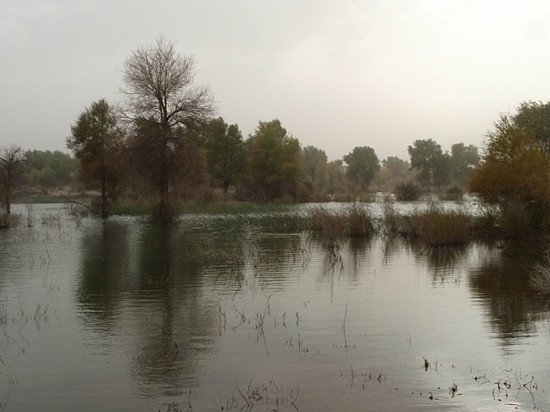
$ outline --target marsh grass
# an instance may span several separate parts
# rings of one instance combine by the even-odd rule
[[[500,236],[499,222],[499,218],[500,214],[498,208],[494,207],[484,207],[479,214],[473,217],[471,221],[471,230],[473,235],[478,238],[489,238],[497,236]]]
[[[437,206],[433,206],[417,216],[415,224],[417,235],[420,239],[430,245],[436,246],[447,245],[461,245],[467,243],[470,238],[470,217],[462,211],[456,210],[446,210]]]
[[[449,210],[437,203],[433,203],[423,210],[418,210],[405,215],[398,215],[395,211],[392,204],[388,203],[385,207],[382,222],[382,226],[385,233],[390,234],[397,234],[411,238],[416,238],[430,246],[462,245],[468,242],[471,237],[471,233],[472,217],[461,210]]]
[[[320,238],[332,243],[337,242],[350,236],[369,236],[375,233],[376,229],[375,220],[368,208],[363,203],[357,202],[353,202],[347,207],[338,211],[330,211],[321,206],[312,208],[308,211],[309,230]]]
[[[296,403],[300,394],[299,386],[288,388],[282,384],[278,384],[272,377],[268,383],[258,384],[254,384],[251,379],[246,388],[242,388],[237,384],[231,400],[221,407],[221,410],[229,410],[249,411],[256,410],[259,405],[264,406],[269,409],[260,408],[262,410],[279,411],[283,405],[290,405],[293,409],[298,410]]]
[[[529,276],[529,283],[532,288],[540,294],[546,296],[550,296],[550,257],[547,253],[543,259],[533,264],[531,268],[531,272]]]
[[[401,232],[402,218],[395,209],[395,201],[389,197],[384,199],[383,210],[383,215],[380,228],[383,234],[388,235],[396,235]]]

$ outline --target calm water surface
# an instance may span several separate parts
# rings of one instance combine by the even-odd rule
[[[333,256],[304,233],[272,233],[231,218],[185,217],[174,226],[155,225],[138,218],[117,218],[106,221],[69,216],[62,205],[33,206],[31,227],[27,227],[27,210],[20,206],[21,226],[0,232],[0,411],[114,410],[121,411],[241,411],[417,410],[480,411],[550,410],[550,305],[527,287],[527,266],[539,257],[537,249],[526,244],[494,245],[473,244],[461,249],[426,249],[400,240],[352,239]]]

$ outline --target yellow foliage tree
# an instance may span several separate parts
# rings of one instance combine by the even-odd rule
[[[534,135],[528,130],[518,128],[513,122],[508,115],[501,115],[499,121],[495,123],[495,130],[487,134],[488,141],[480,164],[471,176],[469,183],[469,189],[487,203],[503,205],[511,201],[518,201],[526,205],[533,204],[550,203],[550,163],[537,142]]]

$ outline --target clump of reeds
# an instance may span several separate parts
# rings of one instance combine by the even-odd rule
[[[398,214],[395,208],[395,202],[392,198],[388,197],[384,198],[382,223],[381,225],[382,231],[386,234],[391,235],[395,235],[401,233],[401,222],[402,218]]]
[[[332,212],[323,207],[320,206],[309,209],[308,216],[309,229],[315,239],[321,242],[322,246],[328,249],[338,249],[340,245],[348,236],[348,226],[347,226],[344,214],[340,211]]]
[[[402,234],[417,238],[427,244],[433,246],[456,245],[464,245],[470,238],[471,217],[460,210],[447,210],[440,205],[436,204],[432,204],[425,210],[412,213],[407,216],[403,216],[400,232]]]
[[[347,218],[348,231],[351,236],[369,236],[375,232],[375,225],[373,216],[370,212],[362,203],[356,202],[351,204],[344,212]]]
[[[500,230],[499,225],[499,218],[500,214],[497,207],[485,206],[480,213],[472,217],[471,224],[471,230],[473,234],[478,237],[484,238],[488,238],[493,237],[499,234]]]
[[[372,235],[375,231],[375,222],[373,217],[370,212],[362,203],[354,202],[346,209],[335,211],[330,211],[323,207],[315,207],[309,210],[308,216],[309,224],[309,229],[324,245],[337,245],[351,236],[367,236]]]
[[[550,257],[546,256],[545,258],[540,261],[536,262],[532,267],[531,273],[529,276],[529,283],[531,287],[539,293],[543,295],[550,295]]]

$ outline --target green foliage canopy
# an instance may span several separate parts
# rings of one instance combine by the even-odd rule
[[[488,141],[480,165],[473,173],[469,182],[470,191],[476,194],[485,202],[503,205],[511,201],[519,201],[525,204],[550,203],[550,164],[533,134],[523,128],[517,127],[509,116],[501,115],[500,119],[494,124],[495,130],[488,133]]]
[[[251,181],[253,190],[261,197],[265,199],[275,199],[287,196],[296,197],[297,186],[303,171],[300,143],[297,139],[289,135],[278,119],[267,122],[260,122],[254,134],[251,138],[248,162]]]
[[[451,151],[451,159],[453,179],[456,183],[462,184],[466,183],[471,173],[478,164],[480,159],[477,147],[473,145],[465,146],[463,143],[452,144]]]
[[[67,138],[67,145],[80,161],[80,172],[85,181],[101,190],[101,215],[105,218],[108,214],[108,198],[114,198],[121,171],[120,162],[120,148],[122,144],[123,134],[118,126],[116,116],[112,108],[104,98],[93,103],[81,113],[77,121],[71,128],[71,136]]]
[[[205,145],[207,152],[208,168],[212,177],[221,181],[223,186],[224,192],[227,193],[229,186],[235,182],[242,171],[244,166],[245,154],[245,148],[242,134],[237,124],[228,125],[221,117],[211,120],[207,123],[206,128]]]
[[[521,103],[517,109],[517,113],[511,119],[515,126],[524,132],[532,134],[533,136],[540,146],[542,151],[548,156],[550,156],[550,102],[545,103],[529,101]]]
[[[366,146],[361,147],[355,147],[353,151],[343,157],[344,162],[348,165],[347,170],[347,174],[351,181],[362,190],[367,190],[380,168],[379,160],[373,148]]]
[[[441,159],[443,153],[440,145],[432,139],[426,139],[422,140],[416,140],[412,145],[408,146],[408,150],[411,168],[419,170],[418,179],[421,184],[428,186],[434,183],[434,176],[440,167]]]
[[[26,161],[23,166],[25,180],[25,184],[32,187],[40,187],[44,193],[48,192],[50,189],[54,189],[73,184],[75,183],[75,178],[79,162],[75,157],[60,151],[43,151],[34,150],[26,152]]]

